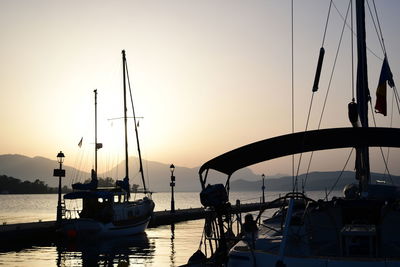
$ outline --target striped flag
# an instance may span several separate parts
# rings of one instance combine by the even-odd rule
[[[376,98],[375,112],[383,114],[385,117],[387,114],[387,103],[386,99],[387,91],[387,87],[386,83],[388,83],[390,87],[394,87],[394,85],[393,76],[391,71],[387,60],[386,55],[385,56],[381,71],[378,85],[376,93],[377,100]]]

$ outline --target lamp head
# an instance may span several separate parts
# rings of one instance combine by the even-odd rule
[[[57,160],[59,164],[60,162],[60,164],[64,162],[65,155],[64,154],[61,150],[57,155]]]

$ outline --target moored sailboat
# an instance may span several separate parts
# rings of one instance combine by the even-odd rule
[[[69,238],[106,237],[124,236],[142,233],[145,231],[152,217],[155,204],[151,198],[151,193],[147,189],[144,178],[138,135],[137,125],[135,121],[135,130],[139,155],[140,170],[143,184],[143,192],[145,195],[142,199],[130,200],[129,168],[128,167],[128,137],[127,126],[126,87],[127,65],[125,51],[122,51],[123,75],[124,111],[124,122],[125,126],[124,130],[125,140],[125,178],[121,181],[117,181],[115,187],[98,188],[97,169],[97,150],[102,147],[102,144],[97,142],[97,90],[94,91],[95,95],[95,168],[91,173],[91,181],[85,184],[77,183],[72,185],[74,191],[65,195],[63,200],[82,200],[82,210],[69,210],[64,208],[63,212],[64,216],[60,229],[63,234]],[[135,114],[133,116],[135,120]]]
[[[400,266],[400,232],[398,226],[400,222],[400,188],[394,185],[371,184],[369,152],[370,147],[391,147],[400,148],[400,129],[368,127],[368,106],[371,100],[368,87],[365,27],[365,0],[356,0],[358,64],[357,71],[357,98],[349,104],[349,115],[353,128],[342,128],[322,129],[293,133],[264,140],[249,144],[223,154],[203,164],[199,171],[202,190],[200,196],[202,204],[213,212],[206,218],[202,240],[203,252],[197,251],[190,262],[208,263],[213,265],[246,266]],[[284,196],[280,197],[265,205],[256,218],[248,214],[243,222],[241,214],[232,214],[228,198],[230,178],[237,170],[262,162],[290,155],[338,148],[352,148],[356,151],[355,170],[355,180],[359,183],[346,186],[343,191],[345,196],[322,200],[312,200],[294,184],[292,190]],[[386,83],[393,87],[398,101],[398,94],[396,90],[385,53],[384,61],[378,88],[383,87],[386,94]],[[228,175],[225,185],[207,185],[207,180],[210,169]],[[378,112],[386,114],[386,109],[379,100],[375,108]],[[280,208],[268,216],[266,211],[279,202]],[[316,79],[319,79],[324,51],[318,65]],[[318,87],[318,80],[313,89]]]

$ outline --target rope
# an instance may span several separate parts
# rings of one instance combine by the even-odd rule
[[[294,4],[293,0],[291,0],[291,84],[292,104],[292,133],[294,133],[294,108],[295,110],[294,101]],[[292,155],[292,179],[293,193],[296,189],[297,192],[297,185],[295,184],[294,175],[294,165],[295,157],[296,156]]]
[[[341,172],[335,182],[326,196],[327,199],[331,193],[336,186],[341,177],[342,176],[345,169],[348,163],[354,149],[355,148],[352,148],[349,154],[349,156],[348,156],[344,166]]]
[[[131,104],[132,108],[133,118],[135,126],[135,130],[137,146],[138,151],[139,163],[139,171],[141,174],[142,181],[143,185],[143,190],[144,188],[145,193],[147,193],[147,191],[144,174],[143,172],[143,168],[141,154],[139,142],[139,137],[137,128],[137,124],[134,106],[133,101],[131,86],[129,75],[127,62],[125,60],[125,64],[127,76],[128,85],[129,89]]]
[[[368,0],[366,2],[368,7],[375,30],[378,37],[378,40],[380,44],[382,50],[384,54],[386,54],[383,42],[382,32],[380,31],[378,31],[376,24],[375,19],[370,7],[369,2]],[[379,18],[378,20],[376,9],[375,10],[376,18],[379,24]],[[380,26],[379,27],[380,29]]]
[[[310,102],[308,114],[306,122],[305,133],[308,129],[308,126],[311,112],[312,106],[313,101],[315,92],[312,92],[311,100]],[[299,158],[298,167],[297,165],[296,180],[296,184],[297,184],[299,172],[302,158],[303,153],[301,153]],[[303,181],[302,183],[302,191],[304,194],[304,189],[305,185]]]
[[[320,118],[317,129],[319,130],[321,126],[323,116],[326,106],[327,100],[331,86],[332,81],[337,61],[338,56],[340,49],[344,31],[345,28],[348,15],[350,9],[350,5],[351,1],[349,1],[349,4],[347,8],[346,15],[342,29],[335,57],[329,81],[327,91],[325,97],[323,106]],[[310,169],[311,163],[314,153],[312,150],[308,165],[307,172],[304,182],[304,187],[305,187],[307,182],[309,170]],[[333,5],[335,4],[332,1]]]
[[[390,173],[389,171],[387,162],[384,155],[382,147],[378,147],[380,148],[381,155],[384,162],[385,168],[385,174],[387,170],[387,172],[389,177],[392,184],[394,184]],[[372,115],[374,124],[374,127],[377,127],[375,116],[375,114],[374,114],[372,105],[371,101],[369,101]]]
[[[394,107],[394,103],[395,97],[394,94],[392,98],[391,113],[390,128],[393,126],[393,121],[394,113],[393,114]],[[390,147],[387,147],[387,160],[389,163],[390,151]],[[386,170],[385,168],[384,177],[386,174]]]
[[[332,81],[336,65],[338,56],[340,49],[344,31],[345,25],[345,23],[344,22],[341,33],[339,42],[336,53],[333,66],[332,69],[328,85],[327,92],[325,96],[323,107],[320,118],[318,126],[318,129],[320,129],[324,112],[326,107],[327,100],[331,86]],[[347,20],[347,17],[350,5],[349,6],[347,10],[346,17]]]
[[[397,107],[398,111],[399,115],[400,114],[400,110],[399,97],[400,99],[396,86],[394,86],[394,93]]]
[[[386,49],[383,36],[380,24],[379,18],[376,7],[375,2],[375,0],[373,0],[374,9],[377,20],[377,22],[379,30],[380,36],[382,40],[382,45],[384,53],[385,55],[386,53]],[[369,8],[369,3],[367,0],[367,2]]]
[[[329,22],[331,8],[333,0],[331,0],[330,3],[328,11],[327,19],[326,21],[324,33],[322,43],[321,47],[322,46],[323,48],[324,44],[326,35],[328,24],[328,20]]]
[[[332,3],[333,5],[336,10],[342,19],[344,22],[345,20],[345,25],[352,31],[353,35],[357,37],[358,39],[357,35],[349,25],[347,24],[345,19],[334,3],[333,1]],[[367,46],[366,49],[373,55],[377,58],[381,60],[384,60],[380,57],[373,51]]]
[[[322,43],[321,47],[323,48],[324,46],[326,36],[328,25],[329,20],[332,6],[333,0],[331,0],[330,3],[328,10],[327,20],[326,20],[324,32],[323,36]],[[309,123],[309,120],[312,108],[314,95],[315,91],[313,89],[310,103],[306,124],[305,131],[307,131]],[[302,154],[301,152],[300,156],[297,170],[296,177],[296,185],[298,179],[299,171],[302,159],[303,152]],[[306,181],[302,180],[302,192],[304,193],[305,182]],[[305,180],[307,179],[310,165],[309,163],[308,167]]]

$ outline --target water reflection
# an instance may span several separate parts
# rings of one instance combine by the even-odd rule
[[[171,266],[175,266],[175,249],[174,245],[175,233],[175,224],[171,224],[171,238],[170,245],[171,243],[170,247],[171,249],[170,260]]]
[[[98,240],[90,240],[75,242],[61,242],[57,244],[57,266],[72,266],[76,265],[83,266],[132,266],[138,264],[144,265],[147,263],[151,263],[154,256],[155,247],[154,242],[150,242],[146,234],[132,236]]]

